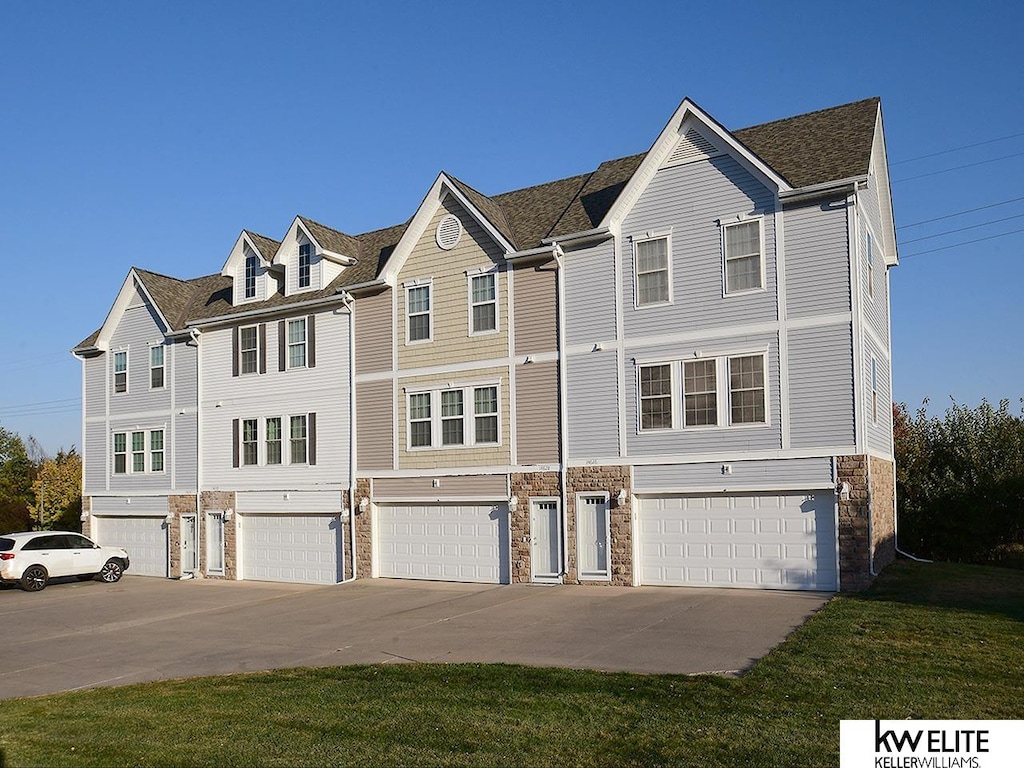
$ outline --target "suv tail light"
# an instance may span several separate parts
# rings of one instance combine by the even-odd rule
[[[0,560],[6,561],[7,560],[11,560],[15,558],[15,553],[7,552],[3,552],[5,553],[0,553]]]

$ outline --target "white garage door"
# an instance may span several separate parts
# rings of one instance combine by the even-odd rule
[[[166,577],[168,573],[168,541],[166,525],[164,517],[111,517],[93,516],[92,521],[92,529],[93,537],[98,544],[122,547],[128,551],[130,564],[128,574]]]
[[[379,575],[383,577],[467,582],[508,583],[508,518],[506,505],[407,504],[381,505],[378,509],[378,527]]]
[[[240,515],[242,575],[244,579],[325,584],[332,584],[340,581],[342,557],[341,552],[341,526],[337,515]]]
[[[639,554],[641,583],[651,585],[716,586],[832,591],[837,589],[834,495],[830,492],[762,495],[654,496],[639,498]]]

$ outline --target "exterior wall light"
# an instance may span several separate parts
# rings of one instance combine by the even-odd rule
[[[517,510],[518,504],[518,498],[515,494],[511,494],[507,502],[508,506],[508,511],[513,512]]]
[[[625,488],[621,488],[616,498],[617,504],[621,506],[625,504],[627,499],[627,493]]]
[[[365,512],[368,508],[370,503],[368,497],[365,496],[360,499],[359,504],[359,508],[360,512]]]

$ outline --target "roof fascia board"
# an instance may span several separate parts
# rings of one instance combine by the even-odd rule
[[[337,303],[343,303],[346,289],[340,289],[334,294],[303,302],[253,309],[189,322],[186,328],[200,328],[211,327],[231,323],[237,320],[265,315],[270,316],[290,314],[298,310],[327,306]]]
[[[165,333],[172,329],[157,304],[153,299],[134,267],[132,267],[125,279],[112,306],[105,319],[95,344],[96,349],[107,352],[114,329],[129,305],[132,291],[136,290],[140,292],[145,300],[155,311],[162,325]]]
[[[612,236],[610,229],[606,227],[599,227],[588,230],[569,234],[561,236],[551,237],[542,239],[542,243],[546,245],[552,245],[556,243],[563,245],[570,245],[574,246],[584,244],[588,242],[606,239]]]
[[[848,195],[857,185],[864,184],[867,180],[867,175],[861,175],[840,180],[827,182],[794,189],[779,194],[780,201],[784,204],[836,194]]]
[[[234,277],[234,272],[231,267],[244,252],[244,246],[248,245],[250,249],[254,252],[268,269],[274,266],[274,260],[276,253],[266,257],[251,239],[246,231],[243,229],[239,236],[236,240],[227,259],[222,267],[220,274],[225,277]]]
[[[623,221],[673,149],[682,134],[684,124],[691,120],[696,121],[715,135],[741,163],[780,192],[790,191],[791,187],[781,176],[768,166],[720,124],[688,98],[685,98],[667,123],[617,199],[600,223],[598,228],[609,228]]]
[[[326,249],[321,249],[317,251],[319,256],[342,266],[351,266],[357,263],[357,260],[351,257]]]
[[[395,285],[397,277],[411,253],[425,232],[428,225],[447,194],[452,194],[459,202],[504,250],[507,256],[516,250],[467,198],[458,191],[457,187],[445,173],[441,172],[425,196],[381,273],[381,278],[391,285]]]
[[[879,167],[873,167],[873,174],[878,185],[879,204],[882,216],[885,261],[888,266],[895,266],[899,264],[897,242],[895,232],[894,213],[891,194],[891,184],[889,176],[886,145],[884,135],[881,105],[879,101],[876,119],[875,132],[873,140],[871,163],[874,165],[877,157]]]

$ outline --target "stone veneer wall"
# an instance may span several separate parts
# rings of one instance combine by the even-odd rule
[[[207,578],[235,580],[239,578],[237,570],[237,539],[238,517],[236,513],[230,520],[224,522],[224,551],[225,567],[223,575],[217,574],[211,575],[207,573],[205,531],[205,511],[222,511],[230,509],[237,512],[236,507],[236,495],[234,491],[203,491],[200,498],[201,514],[198,521],[200,569]]]
[[[173,495],[168,497],[169,512],[173,515],[171,521],[168,525],[168,540],[171,578],[179,578],[182,574],[181,565],[181,514],[196,513],[196,495]]]
[[[633,582],[631,496],[632,491],[631,468],[627,466],[588,466],[567,468],[567,506],[566,517],[569,545],[565,583],[594,584],[610,584],[622,586],[631,586]],[[576,493],[609,493],[610,535],[609,549],[611,576],[610,581],[580,581],[578,577],[576,542]],[[624,504],[618,505],[616,498],[621,488],[626,490],[627,500]]]
[[[840,589],[844,591],[858,591],[868,588],[875,577],[872,573],[872,556],[875,575],[895,559],[895,517],[894,466],[892,462],[865,455],[836,457],[836,471],[837,483],[849,483],[851,497],[847,500],[839,499],[839,523]]]
[[[558,498],[560,494],[559,472],[534,472],[532,473],[511,473],[510,478],[511,493],[517,500],[516,511],[510,512],[511,540],[511,572],[510,579],[512,583],[529,583],[532,579],[531,558],[532,544],[530,499],[535,498]]]
[[[363,498],[371,498],[369,478],[357,478],[355,489],[355,509],[356,555],[357,578],[369,578],[372,574],[372,508],[365,511],[359,511],[359,501]]]
[[[87,496],[82,496],[82,513],[88,513],[87,518],[82,523],[82,534],[88,537],[91,537],[92,518],[91,513],[92,506],[91,501],[91,497]]]

